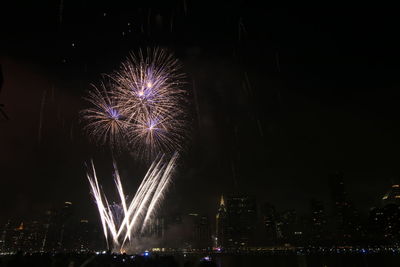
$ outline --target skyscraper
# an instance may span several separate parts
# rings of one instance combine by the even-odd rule
[[[216,240],[215,245],[218,247],[222,247],[225,245],[226,239],[226,226],[227,213],[225,205],[224,197],[222,195],[221,197],[218,211],[216,215],[216,234],[215,232]]]
[[[347,193],[345,189],[344,176],[342,172],[336,172],[333,176],[332,174],[330,181],[331,193],[333,204],[333,224],[335,232],[334,234],[335,239],[339,242],[348,243],[356,237],[356,236],[361,234],[361,229],[358,220],[358,214],[349,200]]]
[[[193,227],[193,233],[191,242],[193,246],[193,248],[199,248],[203,249],[211,247],[212,243],[210,222],[208,216],[195,213],[191,213],[193,214],[188,214],[192,217]]]
[[[249,196],[243,195],[233,195],[228,197],[226,203],[227,218],[226,225],[226,247],[230,247],[234,248],[241,247],[245,247],[254,244],[255,236],[255,231],[257,216],[257,208],[255,198]]]
[[[278,241],[278,237],[281,238],[281,234],[278,230],[278,216],[277,212],[275,208],[272,204],[268,203],[265,203],[262,207],[263,224],[265,232],[265,237],[264,237],[266,246],[267,245],[276,245]]]
[[[325,230],[326,224],[326,216],[324,207],[322,202],[315,199],[310,200],[311,216],[311,221],[310,225],[311,227],[310,231],[311,237],[311,242],[314,243],[321,243],[322,240],[326,238],[324,234],[326,229]]]
[[[43,243],[43,250],[48,251],[59,251],[72,249],[74,241],[73,240],[73,207],[71,202],[66,201],[61,209],[60,208],[47,211],[46,216],[46,230],[45,239]]]

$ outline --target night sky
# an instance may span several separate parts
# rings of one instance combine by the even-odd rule
[[[83,1],[61,0],[48,3],[12,1],[12,6],[0,7],[0,58],[4,79],[0,100],[10,120],[0,119],[0,222],[10,218],[31,218],[64,201],[73,201],[82,217],[96,218],[96,212],[85,175],[85,163],[92,158],[99,167],[102,183],[109,186],[109,194],[115,193],[111,182],[112,159],[108,148],[95,146],[83,133],[79,112],[88,105],[83,99],[92,84],[99,84],[103,75],[116,69],[131,51],[136,52],[141,48],[158,46],[171,49],[184,65],[190,94],[192,121],[188,126],[190,138],[163,206],[165,214],[195,212],[212,215],[216,211],[219,195],[237,192],[254,195],[260,204],[267,201],[282,209],[295,209],[304,214],[308,212],[310,199],[314,197],[330,205],[328,176],[337,171],[343,171],[350,199],[364,212],[379,203],[379,199],[399,176],[400,149],[399,104],[400,99],[399,50],[399,17],[394,11],[373,8],[341,9],[316,7],[306,8],[278,9],[245,1],[228,1],[217,4],[213,1],[165,1],[161,4],[145,1]],[[124,153],[116,157],[128,193],[132,195],[147,166]]]

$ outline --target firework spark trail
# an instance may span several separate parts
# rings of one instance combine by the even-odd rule
[[[114,162],[115,178],[115,182],[119,195],[124,214],[125,216],[127,213],[127,208],[125,195],[123,191],[123,187],[121,181],[117,167],[115,163],[116,162]],[[131,233],[129,227],[127,230],[127,235],[129,236],[129,240],[130,238]]]
[[[142,200],[138,209],[138,211],[142,211],[144,206],[147,209],[142,212],[138,212],[133,216],[128,228],[130,228],[134,226],[138,218],[144,213],[145,215],[141,222],[140,232],[143,232],[146,227],[149,220],[153,213],[155,207],[159,202],[162,198],[164,192],[167,186],[170,181],[170,177],[173,170],[175,166],[178,155],[174,154],[168,164],[164,164],[159,170],[156,168],[157,172],[151,178],[151,182],[150,188],[147,192],[145,196]],[[126,234],[124,240],[123,245],[128,237]]]
[[[145,193],[149,188],[151,184],[151,177],[155,177],[155,170],[161,166],[161,161],[158,162],[154,161],[144,178],[135,195],[130,205],[128,210],[122,223],[122,225],[126,225],[127,228],[129,228],[129,221],[130,215],[134,213],[136,211],[139,204],[142,200]],[[121,234],[124,229],[120,228],[118,232],[118,236]]]
[[[91,171],[86,174],[89,181],[92,193],[98,209],[103,229],[104,235],[108,244],[110,234],[112,239],[113,249],[120,252],[124,250],[126,241],[139,236],[144,232],[153,215],[156,208],[162,198],[167,187],[171,180],[171,176],[176,164],[179,155],[176,152],[169,161],[165,160],[164,156],[159,158],[153,162],[141,183],[135,195],[131,201],[128,208],[120,177],[116,164],[114,163],[115,172],[114,173],[114,178],[121,203],[124,217],[121,223],[117,223],[117,220],[107,199],[100,187],[98,181],[95,168],[92,161]]]
[[[46,100],[46,95],[47,91],[45,90],[44,89],[42,96],[41,104],[40,109],[39,125],[38,132],[38,142],[40,145],[42,137],[43,117],[44,109],[44,108]]]
[[[171,172],[172,172],[175,165],[176,164],[177,156],[175,156],[171,159],[172,163],[173,164],[169,164],[166,168],[161,180],[155,193],[155,198],[153,195],[153,198],[148,208],[148,210],[142,226],[142,232],[145,228],[150,218],[153,213],[154,209],[163,196],[163,193],[165,189],[168,185],[170,181],[169,177]]]
[[[92,194],[95,199],[96,205],[97,205],[101,221],[103,228],[104,235],[108,246],[108,233],[107,229],[105,216],[104,214],[105,208],[102,199],[99,187],[96,173],[93,162],[91,162],[92,166],[92,172],[91,174],[87,173],[87,177],[91,187]]]

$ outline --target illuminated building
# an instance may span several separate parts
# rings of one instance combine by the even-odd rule
[[[382,207],[375,207],[370,210],[369,219],[370,234],[374,241],[386,244],[390,244],[397,243],[400,236],[400,185],[396,183],[392,185],[386,194],[382,198]]]
[[[222,247],[225,245],[226,233],[226,225],[227,213],[223,196],[221,196],[220,203],[218,211],[216,215],[216,240],[215,245],[218,247]]]
[[[91,238],[91,234],[93,227],[94,226],[89,223],[89,221],[85,219],[81,219],[75,231],[74,236],[75,236],[74,241],[73,249],[77,251],[84,252],[89,251],[91,247],[91,241],[90,243]]]
[[[397,244],[400,237],[400,206],[392,203],[386,205],[382,208],[373,208],[370,212],[370,219],[369,217],[370,225],[370,230],[371,234],[375,241],[386,244]]]
[[[5,225],[4,224],[0,230],[0,252],[6,252],[6,240],[10,223],[9,220]]]

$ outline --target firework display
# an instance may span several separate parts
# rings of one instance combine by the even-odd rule
[[[135,238],[139,237],[148,226],[150,222],[155,209],[164,195],[166,188],[170,182],[173,171],[177,161],[178,155],[175,153],[170,160],[165,160],[163,156],[154,161],[148,170],[133,198],[129,201],[127,201],[116,165],[114,163],[114,180],[121,203],[118,208],[120,212],[115,212],[115,204],[110,205],[105,195],[102,191],[100,187],[93,162],[90,169],[87,173],[87,177],[89,181],[92,193],[96,203],[107,244],[114,252],[122,253],[133,248],[133,246],[130,242]]]
[[[186,90],[183,89],[184,75],[180,72],[181,66],[178,61],[173,55],[162,49],[157,48],[153,49],[147,49],[145,54],[142,50],[136,55],[132,54],[122,65],[120,69],[109,76],[110,82],[106,88],[103,84],[101,90],[94,88],[86,98],[93,106],[83,111],[83,118],[87,122],[85,127],[91,137],[100,144],[107,144],[113,149],[126,149],[146,158],[151,159],[160,153],[169,153],[181,150],[186,130]]]
[[[99,88],[94,86],[85,99],[92,105],[81,113],[86,123],[85,128],[91,138],[101,145],[108,145],[112,151],[128,150],[146,161],[154,159],[136,193],[130,201],[127,200],[116,164],[114,162],[114,179],[119,198],[118,203],[110,204],[99,185],[93,161],[87,174],[92,194],[96,203],[107,244],[115,252],[124,252],[135,247],[135,242],[143,233],[151,222],[153,213],[161,200],[168,185],[184,140],[186,125],[186,92],[183,88],[184,80],[184,75],[180,72],[181,66],[177,60],[164,49],[147,49],[145,54],[141,51],[138,55],[132,55],[124,62],[119,70],[108,76],[108,84],[102,83]]]

